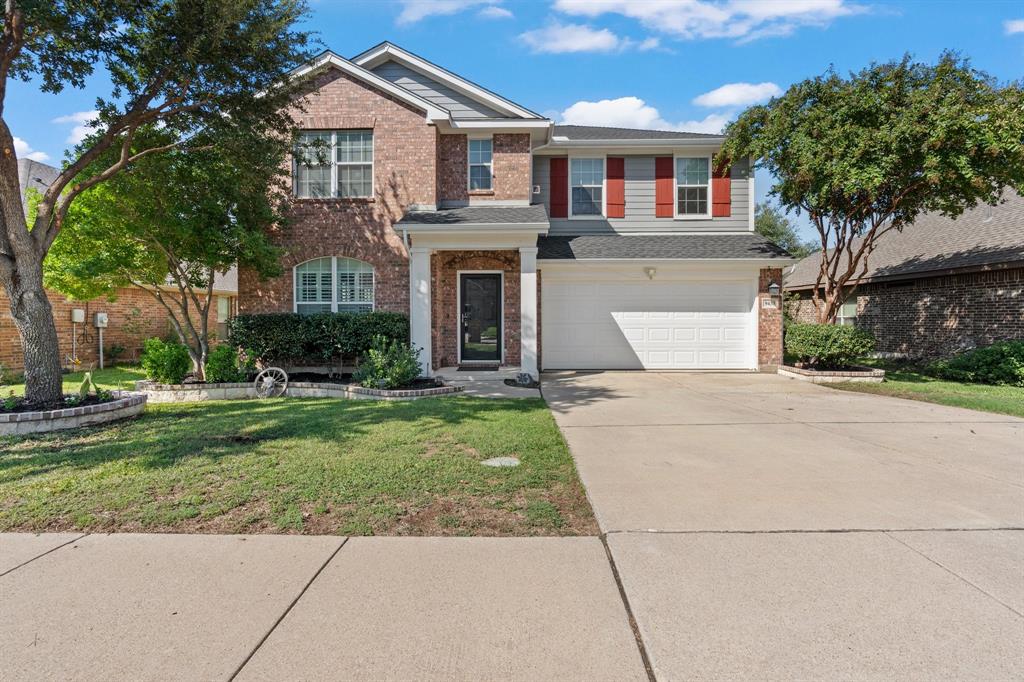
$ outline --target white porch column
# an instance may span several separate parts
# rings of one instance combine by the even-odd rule
[[[521,339],[521,371],[528,374],[535,379],[539,377],[537,343],[537,278],[536,267],[537,247],[520,247],[521,275],[520,293],[521,303],[521,321],[520,325]]]
[[[420,357],[422,376],[430,376],[432,371],[431,316],[430,263],[430,249],[422,247],[410,247],[410,333],[412,346],[421,350]]]

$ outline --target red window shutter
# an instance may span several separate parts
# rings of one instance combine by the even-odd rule
[[[606,159],[607,187],[606,212],[608,218],[625,218],[624,161],[623,157],[609,157]]]
[[[655,216],[659,218],[674,218],[674,196],[675,192],[674,181],[673,157],[655,157]]]
[[[568,158],[550,158],[550,218],[568,218]]]
[[[712,185],[712,217],[731,217],[731,181],[728,171],[720,167],[715,170],[711,181]]]

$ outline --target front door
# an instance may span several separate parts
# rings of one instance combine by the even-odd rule
[[[460,317],[460,345],[462,362],[485,362],[500,363],[502,347],[501,312],[501,275],[488,273],[472,274],[460,275],[461,306]]]

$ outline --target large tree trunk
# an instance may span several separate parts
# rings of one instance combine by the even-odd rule
[[[20,259],[12,282],[4,282],[6,292],[10,300],[10,309],[21,338],[24,360],[26,389],[25,396],[29,402],[44,404],[54,404],[62,401],[62,374],[58,338],[51,307],[42,282],[42,264]]]

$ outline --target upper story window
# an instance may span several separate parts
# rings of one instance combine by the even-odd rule
[[[305,262],[295,267],[295,311],[304,314],[323,312],[368,312],[374,310],[374,270],[372,265],[355,259],[343,257],[324,257]]]
[[[604,158],[572,158],[570,164],[571,216],[599,216],[603,214],[604,166]]]
[[[300,134],[296,145],[295,164],[295,194],[301,198],[367,198],[373,196],[373,130],[308,131]]]
[[[710,159],[706,157],[676,157],[676,169],[677,216],[683,217],[688,216],[704,217],[710,215],[711,202],[710,195]]]
[[[491,190],[493,174],[493,150],[491,138],[468,139],[468,165],[469,171],[468,178],[470,191],[479,190]]]

